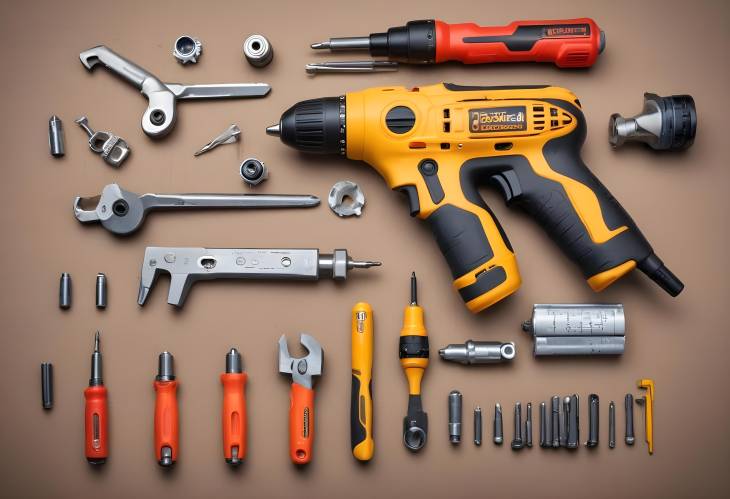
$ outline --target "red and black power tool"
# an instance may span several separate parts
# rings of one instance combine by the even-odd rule
[[[421,20],[409,22],[404,26],[390,28],[384,33],[376,33],[361,37],[333,38],[326,42],[312,44],[313,49],[328,49],[332,51],[367,50],[375,57],[386,57],[392,61],[416,64],[431,64],[449,61],[459,61],[466,64],[476,64],[496,62],[552,62],[562,68],[591,67],[605,47],[605,34],[590,17],[564,20],[541,20],[515,21],[506,26],[482,27],[472,23],[450,24],[437,20]]]

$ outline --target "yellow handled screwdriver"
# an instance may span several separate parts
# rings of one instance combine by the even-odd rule
[[[404,311],[403,326],[400,335],[399,354],[400,362],[408,381],[409,389],[408,411],[403,423],[403,443],[410,450],[416,452],[424,447],[427,439],[428,423],[427,413],[423,411],[421,397],[421,382],[426,368],[429,362],[429,347],[428,338],[424,323],[423,310],[417,303],[417,284],[415,272],[413,272],[411,278],[411,301]]]
[[[360,302],[355,304],[352,310],[351,340],[352,346],[352,380],[351,403],[351,441],[353,456],[360,461],[369,461],[374,455],[373,424],[372,375],[374,333],[372,308],[368,303]]]

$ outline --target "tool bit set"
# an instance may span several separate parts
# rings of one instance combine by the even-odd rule
[[[504,230],[477,191],[486,183],[498,188],[508,205],[526,211],[579,269],[590,288],[598,292],[637,268],[674,298],[685,285],[664,264],[626,211],[583,162],[579,153],[588,131],[579,98],[566,88],[538,85],[489,87],[440,83],[421,87],[377,87],[299,102],[285,111],[265,132],[301,152],[335,154],[371,165],[383,176],[388,187],[405,194],[411,216],[427,221],[453,277],[453,287],[471,312],[478,313],[513,294],[522,283],[514,250]],[[314,62],[306,66],[306,73],[368,73],[397,70],[400,64],[431,65],[454,60],[466,64],[544,62],[560,68],[589,68],[606,49],[606,36],[592,18],[578,18],[546,21],[518,21],[494,28],[424,19],[365,36],[333,38],[310,47],[331,52],[368,51],[376,60]],[[381,262],[354,260],[344,248],[327,253],[305,248],[221,248],[202,246],[148,246],[142,256],[137,304],[145,305],[160,274],[170,274],[167,303],[182,308],[195,281],[224,279],[260,280],[345,280],[350,270],[380,266]],[[98,195],[75,197],[72,214],[83,225],[98,224],[116,236],[133,236],[151,211],[214,208],[317,208],[321,198],[308,194],[137,194],[110,183]],[[618,356],[626,349],[626,321],[623,304],[536,304],[521,328],[532,336],[534,356]],[[141,120],[142,131],[151,139],[164,139],[176,125],[178,100],[263,98],[272,90],[267,83],[184,84],[168,83],[102,44],[79,53],[81,64],[90,71],[100,64],[140,91],[148,103]],[[533,406],[536,412],[540,448],[594,448],[600,446],[600,398],[594,392],[585,398],[588,420],[585,442],[580,442],[580,397],[576,394],[513,405],[513,439],[505,441],[502,404],[493,405],[492,441],[516,451],[533,446]],[[429,418],[422,388],[431,353],[415,271],[410,278],[410,299],[405,306],[397,353],[408,391],[403,419],[390,413],[383,423],[402,425],[402,443],[409,452],[421,452],[428,442]],[[664,152],[688,149],[695,140],[697,114],[692,96],[645,94],[642,112],[628,119],[614,113],[609,120],[609,142],[614,149],[634,141]],[[351,367],[350,436],[353,458],[365,463],[375,454],[374,419],[378,409],[373,398],[375,337],[373,305],[361,300],[350,309]],[[289,460],[298,466],[311,462],[315,454],[315,381],[323,375],[324,348],[313,336],[302,332],[298,340],[307,352],[302,358],[290,355],[285,334],[278,339],[278,371],[291,379],[289,414]],[[249,458],[246,395],[248,376],[241,351],[230,347],[220,379],[222,387],[221,423],[224,461],[235,467]],[[181,460],[177,373],[196,360],[183,359],[178,370],[172,353],[161,352],[154,384],[154,459],[166,468]],[[103,377],[101,335],[95,332],[90,378],[84,391],[85,455],[89,463],[100,465],[110,457],[108,391]],[[492,364],[516,362],[517,342],[440,337],[439,357],[464,377]],[[131,146],[114,132],[92,130],[86,115],[76,119],[91,150],[116,169],[131,157]],[[653,453],[654,380],[639,379],[641,395],[625,394],[625,446],[634,446],[634,399],[643,409],[648,453]],[[366,200],[362,188],[352,180],[339,180],[328,190],[328,206],[339,218],[362,217]],[[242,44],[243,57],[253,68],[265,68],[274,58],[272,42],[261,34],[250,34]],[[186,67],[194,66],[204,54],[201,39],[185,33],[174,41],[171,54]],[[449,441],[456,446],[463,441],[463,394],[453,389],[447,397]],[[238,183],[252,188],[269,178],[269,170],[262,160],[251,156],[237,163]],[[219,133],[201,136],[196,158],[226,144],[241,144],[242,130],[235,122]],[[68,157],[62,120],[54,114],[48,124],[50,155],[55,158]],[[54,365],[41,363],[42,408],[48,411],[54,407]],[[473,407],[474,444],[480,447],[491,406]],[[108,277],[100,271],[95,280],[95,309],[108,309]],[[71,275],[63,272],[59,283],[59,307],[68,313],[72,303]],[[616,448],[616,403],[607,403],[608,448]]]

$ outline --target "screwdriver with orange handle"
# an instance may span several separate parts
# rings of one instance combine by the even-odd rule
[[[178,383],[175,378],[174,369],[174,359],[171,353],[164,351],[159,355],[158,372],[154,382],[156,396],[154,420],[154,437],[155,455],[160,466],[167,467],[174,465],[178,458],[179,434],[179,427],[177,393]]]
[[[85,405],[85,453],[87,461],[91,464],[104,464],[108,456],[108,423],[107,390],[103,383],[102,364],[102,357],[100,349],[100,334],[98,330],[95,335],[94,349],[91,360],[91,375],[88,386],[84,391]]]
[[[403,325],[401,330],[399,344],[399,358],[407,379],[409,388],[409,394],[407,414],[403,421],[403,442],[408,449],[414,452],[420,451],[426,445],[428,429],[428,420],[427,413],[422,409],[421,388],[422,379],[429,362],[429,344],[424,322],[424,309],[417,304],[417,282],[415,272],[411,274],[411,301],[404,311]]]
[[[351,418],[351,441],[353,457],[361,461],[369,461],[374,455],[373,423],[372,375],[373,357],[373,314],[371,306],[367,303],[360,302],[355,304],[352,310],[351,327],[352,361]]]
[[[246,415],[245,386],[247,379],[247,375],[244,371],[241,356],[236,348],[231,348],[226,357],[226,370],[220,377],[223,388],[223,403],[222,422],[224,457],[226,462],[234,466],[241,464],[246,454],[246,428],[247,422]]]
[[[312,44],[312,49],[328,49],[332,51],[367,50],[375,57],[386,57],[392,61],[415,64],[431,64],[449,61],[457,61],[467,64],[476,64],[498,62],[551,62],[560,67],[591,67],[605,47],[605,36],[594,20],[587,18],[558,20],[530,20],[516,21],[504,26],[483,27],[472,23],[449,24],[438,20],[420,20],[408,22],[405,26],[393,27],[382,33],[374,33],[367,36],[339,38],[332,38],[328,41]]]

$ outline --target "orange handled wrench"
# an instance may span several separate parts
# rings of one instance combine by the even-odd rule
[[[159,354],[158,374],[154,382],[156,396],[154,422],[154,441],[156,457],[160,466],[169,467],[175,464],[178,456],[178,448],[179,436],[177,390],[178,383],[175,379],[173,363],[174,359],[171,353],[166,351]]]
[[[226,371],[220,377],[223,387],[223,404],[222,421],[224,457],[227,463],[235,466],[240,464],[245,457],[246,451],[246,429],[247,421],[246,417],[245,386],[247,379],[247,374],[243,372],[241,356],[236,348],[231,348],[226,357]]]
[[[85,453],[87,461],[92,464],[104,464],[108,455],[107,390],[103,383],[102,366],[102,356],[100,350],[100,334],[97,330],[95,335],[94,350],[92,354],[91,375],[88,388],[84,389],[85,405]]]
[[[305,358],[294,358],[289,355],[285,334],[279,339],[279,369],[280,373],[291,375],[292,381],[290,396],[289,429],[290,457],[295,464],[305,464],[311,461],[314,432],[314,403],[313,376],[322,375],[323,351],[320,345],[312,336],[302,333],[300,337],[300,343],[309,351]]]

